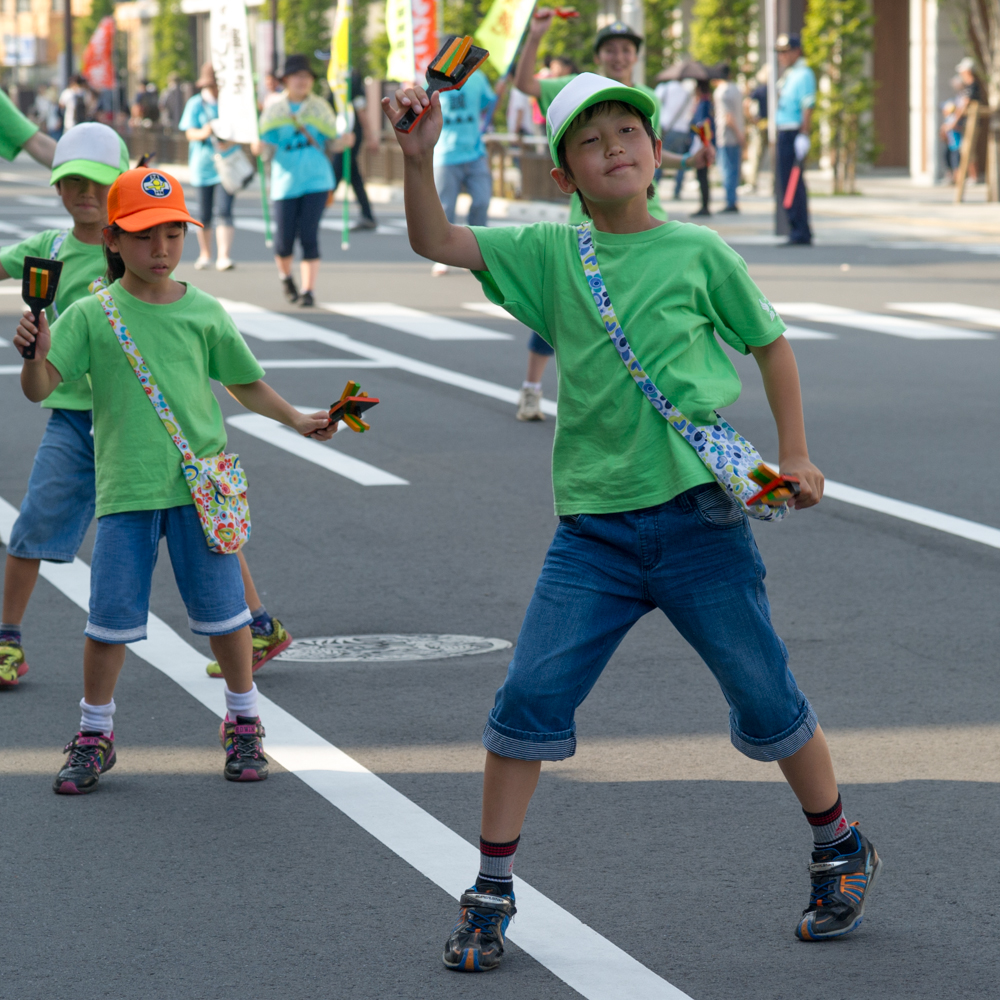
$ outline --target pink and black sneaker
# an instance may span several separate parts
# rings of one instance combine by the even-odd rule
[[[107,736],[99,732],[78,732],[70,743],[63,750],[69,755],[64,765],[57,775],[53,784],[53,790],[59,794],[83,794],[91,792],[97,787],[100,776],[112,768],[117,760],[114,745],[114,735]]]
[[[220,741],[226,753],[225,778],[232,781],[259,781],[268,778],[269,766],[262,748],[261,740],[265,735],[265,731],[258,717],[251,718],[240,716],[234,721],[227,715],[219,730]]]

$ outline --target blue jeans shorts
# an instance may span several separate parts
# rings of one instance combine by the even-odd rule
[[[99,517],[91,568],[90,610],[84,634],[102,643],[121,644],[145,639],[152,575],[157,560],[160,538],[165,536],[176,583],[188,612],[190,629],[200,635],[222,635],[237,631],[252,621],[245,599],[239,559],[235,554],[220,555],[210,552],[193,504],[157,510],[131,511]]]
[[[11,533],[8,548],[9,554],[24,559],[40,559],[61,563],[72,562],[81,544],[95,512],[94,446],[91,411],[53,409],[34,460],[27,491]]]
[[[450,223],[454,223],[457,199],[463,187],[469,193],[471,200],[467,222],[471,226],[486,226],[488,210],[492,194],[493,180],[488,158],[484,156],[476,159],[458,164],[435,164],[434,169],[435,185],[447,218]]]
[[[528,348],[529,352],[548,357],[554,355],[554,348],[550,345],[536,332],[532,331],[529,337]]]
[[[728,703],[731,739],[737,749],[754,760],[775,761],[792,755],[812,737],[819,723],[788,668],[786,647],[773,628],[764,584],[765,568],[744,513],[715,483],[698,486],[657,507],[623,513],[561,517],[525,617],[514,655],[483,734],[484,747],[500,756],[528,760],[562,760],[575,754],[575,715],[628,630],[641,617],[658,606],[713,672]]]

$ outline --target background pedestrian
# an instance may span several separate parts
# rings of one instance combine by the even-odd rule
[[[715,71],[715,76],[718,81],[714,94],[715,118],[718,128],[718,159],[726,197],[726,206],[722,211],[728,213],[738,213],[737,190],[739,186],[746,129],[743,108],[743,95],[737,84],[730,79],[730,66],[722,62]]]
[[[792,168],[798,163],[803,168],[811,146],[810,130],[816,91],[816,78],[803,55],[800,37],[796,34],[778,36],[776,43],[779,66],[783,72],[777,83],[778,101],[775,113],[778,136],[777,148],[778,188],[779,198],[784,198]],[[804,168],[797,183],[792,204],[786,212],[790,228],[790,236],[786,245],[811,245],[812,237],[808,216],[808,204]]]

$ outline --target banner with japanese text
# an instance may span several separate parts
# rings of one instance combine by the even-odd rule
[[[386,27],[390,43],[390,52],[387,64],[387,79],[403,82],[409,82],[423,79],[428,65],[436,53],[439,43],[437,35],[437,0],[387,0],[385,16]]]
[[[521,38],[535,7],[535,0],[495,0],[474,36],[478,45],[489,50],[489,61],[502,75],[508,71],[516,55]]]
[[[218,117],[212,126],[217,137],[225,141],[239,143],[249,143],[258,139],[257,110],[249,44],[247,16],[244,0],[212,0],[209,33],[211,59],[218,87]]]
[[[331,55],[328,67],[328,80],[335,102],[336,111],[341,114],[347,110],[350,72],[350,31],[352,11],[352,0],[338,0],[331,40]]]

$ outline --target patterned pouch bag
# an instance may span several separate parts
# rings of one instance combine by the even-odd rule
[[[222,451],[208,458],[196,457],[145,362],[131,338],[103,278],[90,284],[90,291],[97,295],[116,337],[147,397],[182,456],[182,469],[210,550],[217,554],[235,554],[249,538],[251,527],[248,503],[246,498],[247,480],[237,455]]]
[[[692,447],[719,483],[749,516],[764,521],[781,520],[788,512],[788,504],[769,505],[760,501],[748,503],[771,477],[758,471],[767,468],[756,448],[718,414],[716,424],[701,426],[691,421],[658,390],[632,351],[616,315],[599,268],[590,223],[577,226],[578,249],[587,281],[607,332],[627,370],[653,407]]]

